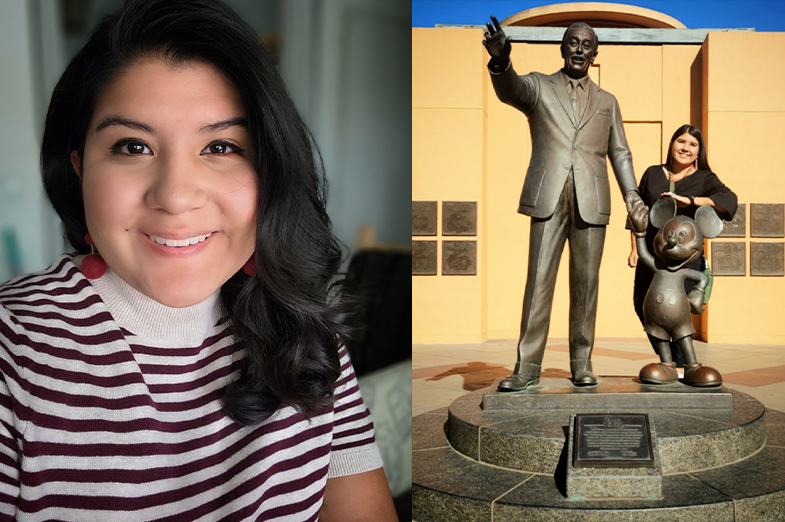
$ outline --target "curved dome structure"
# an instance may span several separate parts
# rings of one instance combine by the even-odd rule
[[[507,26],[515,26],[566,27],[575,22],[585,22],[595,28],[687,28],[684,24],[672,17],[650,9],[629,5],[612,3],[592,2],[577,2],[548,5],[534,8],[519,12],[503,20],[501,24]]]

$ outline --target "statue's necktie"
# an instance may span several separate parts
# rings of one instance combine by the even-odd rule
[[[581,96],[579,95],[578,91],[580,88],[578,80],[570,80],[570,93],[569,97],[576,123],[580,122],[583,111]]]

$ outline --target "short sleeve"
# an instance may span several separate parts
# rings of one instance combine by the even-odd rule
[[[738,200],[736,194],[723,184],[715,174],[710,172],[706,177],[704,181],[704,195],[709,198],[717,205],[726,210],[724,213],[718,212],[721,218],[727,221],[732,220],[736,212],[738,205]]]
[[[341,347],[339,351],[341,367],[341,374],[335,386],[334,399],[333,440],[328,474],[328,478],[343,476],[366,472],[382,467],[382,459],[375,441],[375,435],[369,410],[364,404],[352,365],[345,347]]]

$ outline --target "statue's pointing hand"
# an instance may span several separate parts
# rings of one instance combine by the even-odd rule
[[[511,51],[511,40],[504,33],[500,24],[495,16],[491,15],[491,19],[492,23],[486,23],[485,40],[483,40],[483,44],[492,58],[499,63],[506,63],[510,57]]]

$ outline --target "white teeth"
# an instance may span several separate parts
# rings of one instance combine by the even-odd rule
[[[180,240],[172,239],[168,239],[152,235],[148,235],[149,238],[159,244],[168,246],[169,247],[184,247],[197,244],[202,242],[212,235],[212,233],[207,234]]]

